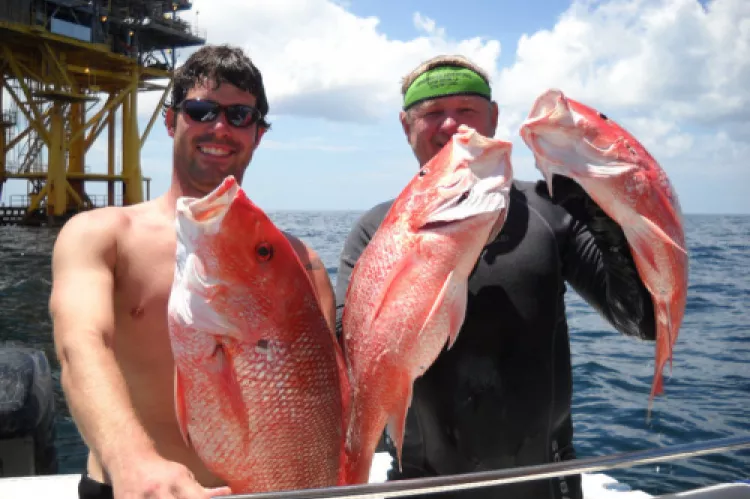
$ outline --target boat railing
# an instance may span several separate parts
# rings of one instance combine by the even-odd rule
[[[589,458],[584,458],[547,464],[436,477],[408,479],[382,483],[343,486],[339,487],[232,495],[223,497],[234,499],[375,499],[402,497],[485,487],[586,473],[591,473],[652,463],[699,456],[713,453],[733,451],[750,447],[750,435],[746,435],[712,440]]]

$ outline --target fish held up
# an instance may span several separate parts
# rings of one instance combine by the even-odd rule
[[[289,238],[250,200],[231,175],[211,193],[202,198],[180,198],[177,203],[175,226],[177,231],[176,268],[168,308],[168,322],[175,367],[175,413],[184,438],[210,470],[228,483],[233,493],[261,492],[342,485],[346,415],[349,390],[342,352],[322,312],[311,280]]]
[[[354,267],[347,292],[343,317],[343,343],[352,385],[351,416],[347,441],[349,482],[360,483],[366,481],[378,440],[386,427],[396,446],[400,465],[406,415],[411,402],[413,382],[429,368],[446,345],[450,348],[456,340],[465,317],[468,278],[485,245],[497,236],[507,216],[512,175],[511,143],[483,136],[469,127],[462,126],[436,156],[422,167],[401,192]]]
[[[668,360],[672,366],[672,354],[685,311],[688,282],[689,263],[680,203],[667,175],[656,160],[636,138],[609,117],[593,108],[569,98],[557,89],[551,89],[538,96],[520,130],[521,136],[534,155],[537,167],[544,175],[551,195],[553,176],[560,175],[575,181],[602,210],[622,228],[639,275],[653,298],[656,324],[655,369],[649,401],[649,416],[654,397],[663,393],[663,370]]]

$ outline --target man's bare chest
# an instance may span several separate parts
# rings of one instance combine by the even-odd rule
[[[174,276],[175,258],[175,244],[172,238],[156,237],[149,241],[147,236],[126,242],[121,248],[116,275],[116,306],[117,320],[121,327],[139,329],[144,328],[149,330],[166,328],[168,302]]]

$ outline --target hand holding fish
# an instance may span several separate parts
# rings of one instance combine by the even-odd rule
[[[179,463],[163,459],[158,454],[154,453],[147,457],[143,456],[129,461],[111,472],[114,494],[114,499],[203,499],[232,494],[231,488],[227,487],[205,488],[198,483],[188,468]]]

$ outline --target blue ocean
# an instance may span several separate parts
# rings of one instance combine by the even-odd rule
[[[674,366],[671,376],[666,372],[665,395],[655,400],[650,421],[646,414],[654,362],[654,345],[619,335],[572,291],[568,292],[567,303],[573,360],[575,441],[578,457],[589,457],[750,434],[750,216],[688,215],[685,220],[691,263],[687,310],[674,353]],[[0,226],[0,342],[30,346],[45,350],[54,368],[58,411],[57,444],[61,473],[75,473],[83,470],[86,450],[69,415],[59,385],[59,369],[54,353],[47,305],[50,289],[50,257],[56,230]],[[750,478],[750,449],[611,471],[607,473],[635,488],[654,494],[680,491],[703,485]],[[359,212],[270,212],[275,223],[307,241],[320,254],[335,283],[338,256],[347,233]]]

